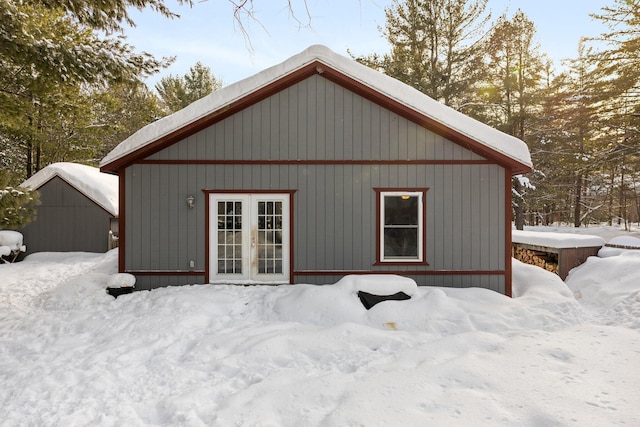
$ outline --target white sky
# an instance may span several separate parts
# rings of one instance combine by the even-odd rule
[[[384,9],[391,4],[391,0],[307,0],[311,21],[311,28],[303,28],[290,16],[285,0],[255,0],[255,17],[260,23],[245,20],[252,47],[248,47],[246,40],[233,19],[231,3],[227,0],[208,0],[196,3],[193,8],[177,5],[174,0],[168,0],[171,9],[181,15],[180,19],[169,20],[149,10],[131,13],[137,27],[127,31],[128,42],[138,49],[159,56],[176,56],[177,60],[172,66],[148,80],[151,86],[163,75],[174,74],[183,75],[197,60],[209,66],[214,74],[228,84],[249,76],[286,59],[313,44],[323,44],[340,54],[347,55],[347,48],[356,55],[388,52],[388,46],[377,28],[385,24]],[[579,39],[583,36],[592,37],[604,32],[604,26],[590,17],[589,13],[598,13],[603,6],[614,4],[614,0],[489,0],[488,5],[494,19],[506,11],[510,17],[520,8],[534,22],[542,52],[546,52],[559,68],[561,59],[575,56]],[[296,16],[306,24],[307,16],[302,0],[292,0]]]

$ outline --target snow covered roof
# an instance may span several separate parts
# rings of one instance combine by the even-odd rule
[[[511,165],[515,173],[528,172],[532,166],[529,150],[524,142],[482,123],[436,101],[415,89],[397,80],[332,51],[328,48],[320,45],[314,45],[281,63],[252,76],[214,92],[179,111],[144,127],[114,148],[102,161],[100,165],[103,171],[115,172],[122,164],[126,157],[134,156],[138,153],[151,154],[144,150],[153,143],[178,132],[186,126],[204,120],[214,112],[224,110],[246,97],[310,66],[320,74],[325,71],[320,67],[313,67],[314,64],[326,66],[355,83],[411,110],[449,136],[453,136],[465,143],[470,142]]]
[[[512,230],[512,242],[526,244],[556,248],[600,247],[605,245],[605,240],[599,236],[581,234],[546,232]]]
[[[103,208],[114,216],[118,216],[118,194],[119,180],[117,176],[103,173],[97,168],[80,164],[65,162],[50,164],[25,181],[21,186],[26,188],[37,189],[52,179],[57,176],[64,180],[87,197]]]

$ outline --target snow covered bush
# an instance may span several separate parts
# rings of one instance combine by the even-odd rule
[[[11,186],[9,183],[9,176],[5,173],[0,173],[0,229],[11,229],[23,227],[36,218],[36,207],[39,203],[39,195],[37,191]]]

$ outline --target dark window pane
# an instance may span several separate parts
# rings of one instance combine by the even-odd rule
[[[384,196],[384,212],[385,216],[384,221],[385,225],[418,225],[418,208],[419,198],[416,196]]]
[[[384,228],[384,254],[385,258],[404,257],[418,258],[418,229],[414,227],[409,228]]]

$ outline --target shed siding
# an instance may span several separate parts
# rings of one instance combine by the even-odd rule
[[[110,214],[61,178],[56,176],[38,188],[41,202],[37,209],[37,219],[21,230],[23,234],[28,253],[48,251],[63,252],[75,251],[94,252],[106,252],[108,248],[108,236]]]
[[[419,159],[438,160],[484,160],[480,156],[402,117],[319,76],[313,76],[241,111],[149,157],[149,160],[278,160],[415,160]]]
[[[293,197],[294,217],[294,269],[298,271],[349,270],[430,270],[495,271],[504,269],[504,170],[496,165],[285,165],[240,165],[136,164],[127,168],[126,186],[127,220],[126,267],[131,270],[189,271],[189,260],[195,261],[195,270],[205,270],[205,195],[201,190],[297,190]],[[411,267],[374,267],[376,243],[376,187],[399,188],[427,188],[426,257],[429,266]],[[455,276],[417,277],[420,284],[448,283],[454,286],[478,285],[489,281],[488,288],[504,286],[488,276],[477,276],[472,279]],[[325,283],[327,277],[296,276],[296,281]],[[196,198],[196,208],[188,209],[185,200],[189,194]]]

